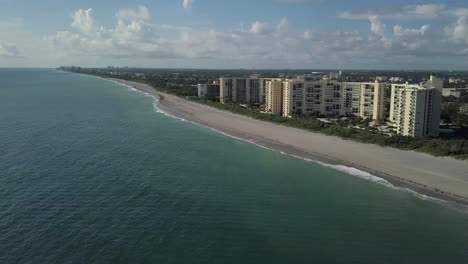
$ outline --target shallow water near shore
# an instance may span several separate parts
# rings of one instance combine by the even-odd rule
[[[167,116],[154,110],[152,98],[117,84],[87,76],[59,72],[54,70],[26,70],[0,69],[0,263],[285,263],[466,263],[468,259],[468,214],[437,202],[421,199],[412,194],[359,178],[338,170],[285,155],[225,136],[207,128]]]
[[[156,111],[170,117],[197,125],[203,126],[223,135],[252,144],[262,148],[274,151],[310,162],[316,163],[326,167],[330,167],[348,174],[392,188],[408,192],[422,199],[431,200],[464,212],[468,212],[468,205],[464,199],[459,200],[458,198],[451,195],[445,195],[444,192],[437,192],[430,188],[422,188],[418,185],[411,182],[401,181],[406,177],[398,174],[396,178],[392,176],[372,171],[364,167],[363,170],[357,169],[358,165],[347,164],[347,162],[337,160],[319,155],[306,153],[301,150],[285,145],[270,142],[264,139],[258,138],[245,134],[222,129],[222,125],[209,126],[197,121],[197,117],[189,116],[189,114],[173,105],[165,106],[170,99],[166,98],[162,99],[160,96],[166,97],[172,95],[164,95],[166,94],[157,95],[157,91],[147,85],[136,82],[131,82],[118,79],[110,79],[98,77],[97,78],[115,83],[128,88],[133,91],[138,92],[153,98],[153,105]],[[193,102],[183,100],[182,104],[184,103],[193,105]],[[217,110],[208,107],[206,111]],[[230,115],[229,111],[224,114]],[[198,105],[196,106],[203,106],[202,104]]]

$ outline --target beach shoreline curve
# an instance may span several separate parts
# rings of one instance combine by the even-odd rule
[[[468,162],[445,157],[436,157],[417,152],[400,150],[346,140],[333,136],[329,136],[258,120],[248,117],[217,109],[156,90],[147,84],[112,78],[102,78],[137,90],[157,98],[159,110],[168,115],[205,126],[223,134],[269,149],[302,159],[319,163],[325,166],[336,168],[342,166],[359,170],[382,179],[400,189],[411,191],[430,199],[452,202],[464,206],[468,206]],[[301,144],[301,140],[308,143]]]

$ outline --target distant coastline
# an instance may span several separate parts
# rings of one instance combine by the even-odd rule
[[[256,120],[243,116],[212,108],[208,106],[183,99],[173,95],[158,91],[146,84],[118,79],[95,77],[113,81],[151,95],[159,100],[158,107],[167,114],[206,126],[224,134],[241,139],[254,144],[300,158],[313,161],[345,171],[349,169],[355,168],[363,172],[362,178],[376,176],[387,181],[396,187],[413,191],[432,198],[453,202],[468,206],[468,162],[449,158],[434,157],[429,155],[415,152],[398,150],[344,140],[337,137],[321,135],[307,131]],[[421,164],[422,167],[415,167],[414,164]]]

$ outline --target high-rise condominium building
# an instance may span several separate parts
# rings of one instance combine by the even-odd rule
[[[309,81],[304,78],[298,78],[296,79],[284,80],[283,85],[283,109],[282,114],[287,117],[298,116],[323,115],[329,117],[344,116],[348,116],[352,115],[375,120],[383,120],[385,112],[385,84],[377,82],[371,83],[347,82],[343,82],[336,80],[321,80]]]
[[[266,106],[265,108],[266,112],[275,115],[281,115],[282,111],[283,103],[283,81],[280,79],[274,79],[266,81]]]
[[[214,81],[213,83],[205,84],[199,84],[197,85],[198,89],[198,97],[202,97],[208,99],[215,100],[213,99],[218,99],[220,96],[220,85],[218,81]]]
[[[441,102],[443,82],[444,81],[431,75],[428,81],[418,85],[402,84],[392,84],[391,103],[390,120],[396,127],[396,132],[401,135],[414,137],[439,136],[439,131],[441,108]]]
[[[252,76],[249,78],[220,78],[220,99],[223,103],[227,102],[246,103],[250,104],[263,103],[265,102],[265,97],[266,81],[270,79],[259,78],[256,76]]]

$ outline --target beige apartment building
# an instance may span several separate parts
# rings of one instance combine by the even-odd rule
[[[357,116],[365,119],[380,120],[385,120],[385,96],[386,84],[378,81],[372,82],[346,82],[329,78],[318,80],[311,80],[304,77],[300,77],[293,79],[276,79],[260,78],[256,75],[249,78],[220,78],[220,98],[222,102],[231,102],[253,104],[265,104],[265,112],[286,117],[300,116],[304,117],[311,116],[337,117],[342,116]],[[439,129],[443,81],[431,75],[429,80],[418,85],[402,84],[392,84],[390,114],[390,120],[396,128],[396,133],[407,136],[418,137],[439,136]]]
[[[287,117],[298,116],[323,115],[328,117],[345,116],[353,115],[368,119],[379,120],[383,120],[385,116],[385,84],[377,82],[371,83],[347,82],[343,82],[335,80],[324,80],[308,81],[304,78],[298,78],[283,81],[283,108],[282,115]]]
[[[282,115],[286,117],[299,116],[303,116],[303,94],[304,82],[298,79],[294,80],[283,80],[282,102]]]
[[[360,89],[361,94],[360,99],[359,116],[363,118],[370,118],[374,120],[385,120],[385,94],[386,84],[377,82],[374,83],[360,83],[361,88]]]
[[[428,81],[418,85],[404,84],[392,84],[391,103],[390,120],[396,128],[396,133],[401,135],[414,137],[439,136],[439,131],[441,108],[441,102],[443,82],[441,79],[431,76]]]
[[[280,115],[282,114],[283,106],[283,81],[280,79],[274,79],[266,81],[266,98],[265,111],[268,113],[275,115]]]

